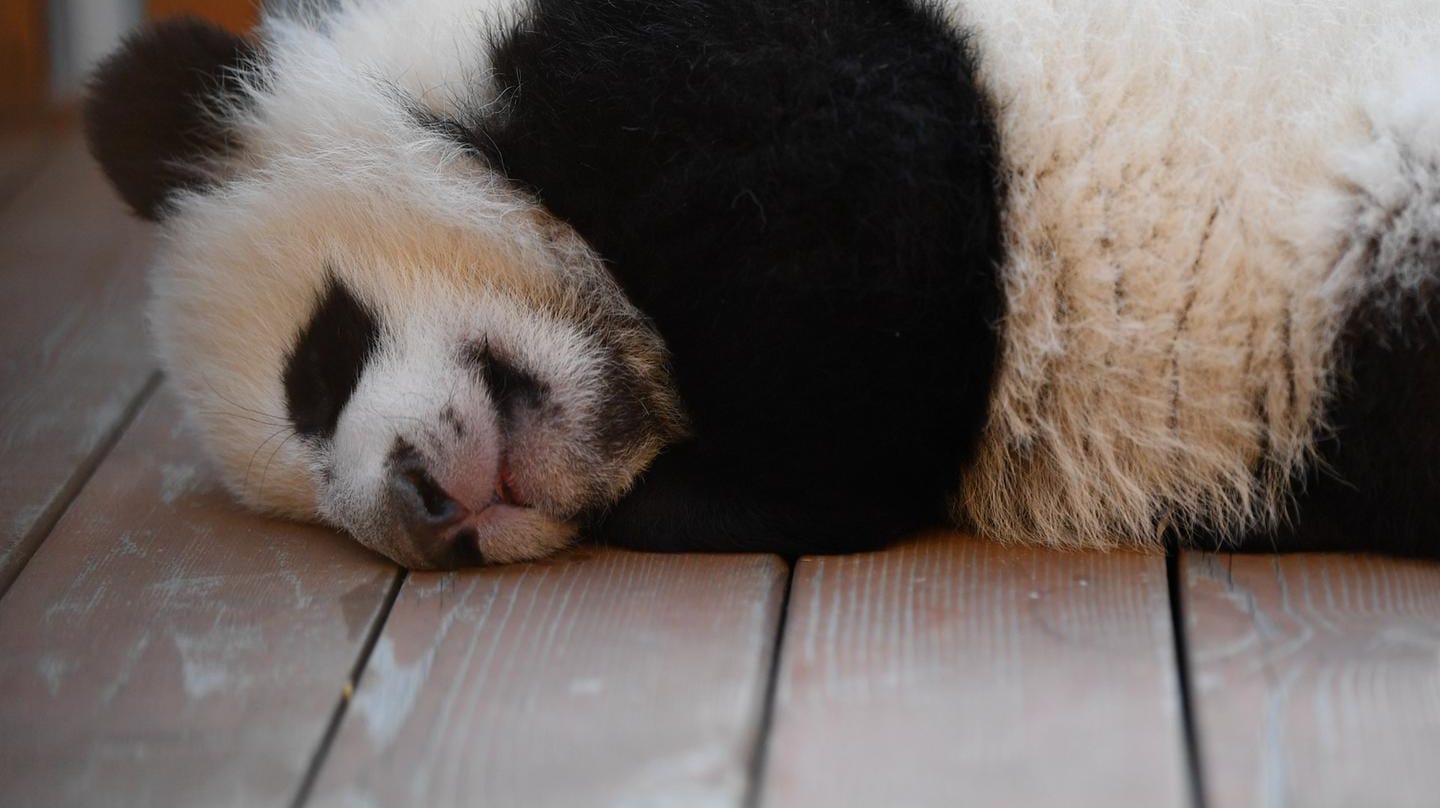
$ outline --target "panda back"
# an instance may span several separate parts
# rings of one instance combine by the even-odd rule
[[[954,23],[974,30],[983,83],[995,98],[1007,185],[1005,303],[1000,369],[977,465],[962,483],[956,515],[992,535],[1070,546],[1148,545],[1166,524],[1231,537],[1271,531],[1285,521],[1295,481],[1317,466],[1317,448],[1339,410],[1353,319],[1363,310],[1399,317],[1408,298],[1435,278],[1437,109],[1433,88],[1440,21],[1432,3],[1397,0],[1314,4],[1105,0],[1070,4],[968,0],[946,5]]]

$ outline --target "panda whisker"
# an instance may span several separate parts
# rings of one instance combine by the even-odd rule
[[[277,429],[265,438],[255,449],[250,456],[241,482],[241,486],[243,490],[249,490],[248,482],[254,461],[258,455],[269,443],[289,429],[288,426]],[[263,475],[261,488],[263,489]]]
[[[291,434],[284,438],[271,453],[262,472],[259,485],[260,490],[263,491],[266,480],[268,476],[268,471],[275,458],[290,440],[298,436],[297,432],[291,432]]]
[[[282,415],[278,415],[240,404],[222,393],[211,381],[209,375],[202,373],[202,379],[209,390],[219,399],[239,411],[261,418],[268,419],[276,425],[289,424],[289,419]]]
[[[222,416],[235,418],[266,426],[283,428],[287,428],[289,424],[279,419],[272,420],[267,418],[247,415],[239,412],[226,410],[212,410],[196,410],[197,414],[209,416]]]

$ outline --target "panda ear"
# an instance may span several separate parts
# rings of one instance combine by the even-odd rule
[[[255,42],[199,20],[179,19],[160,23],[131,36],[118,50],[101,63],[91,79],[83,112],[85,134],[91,151],[123,198],[139,216],[156,221],[165,215],[169,196],[178,189],[206,184],[205,160],[222,156],[233,147],[233,136],[216,111],[239,100],[242,91],[239,71],[259,59],[259,47]]]

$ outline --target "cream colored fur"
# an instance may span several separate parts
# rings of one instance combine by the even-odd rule
[[[1075,547],[1155,546],[1163,525],[1202,525],[1232,535],[1284,519],[1290,479],[1309,463],[1332,389],[1337,332],[1353,305],[1376,289],[1412,289],[1418,274],[1437,270],[1408,264],[1399,247],[1413,235],[1434,240],[1440,229],[1440,7],[1432,0],[1075,0],[946,0],[953,21],[974,31],[983,84],[996,98],[1007,188],[1004,349],[980,459],[955,500],[957,517],[996,539]],[[1368,246],[1378,239],[1396,247],[1389,258]]]

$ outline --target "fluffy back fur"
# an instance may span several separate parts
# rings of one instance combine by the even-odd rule
[[[947,4],[954,24],[973,30],[984,84],[996,98],[1007,185],[1005,295],[1001,366],[979,458],[957,498],[957,515],[993,537],[1071,546],[1153,545],[1160,527],[1203,528],[1229,537],[1273,529],[1285,515],[1292,486],[1310,463],[1338,382],[1337,339],[1358,303],[1377,293],[1398,300],[1435,273],[1440,107],[1436,102],[1440,16],[1429,0],[1297,4],[1280,0],[1102,0],[1062,3],[967,0]]]

